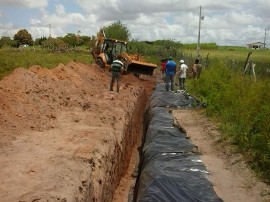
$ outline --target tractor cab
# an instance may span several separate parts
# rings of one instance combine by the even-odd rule
[[[120,54],[124,52],[126,52],[127,48],[127,42],[111,39],[104,39],[104,41],[101,48],[101,52],[104,53],[105,58],[107,62],[107,64],[111,64],[118,54]]]

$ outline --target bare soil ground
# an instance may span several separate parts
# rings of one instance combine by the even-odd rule
[[[66,65],[61,64],[51,70],[37,66],[28,69],[18,68],[9,76],[0,81],[0,202],[27,201],[100,201],[127,202],[131,187],[135,184],[135,170],[139,160],[137,149],[140,145],[143,115],[147,101],[155,84],[156,76],[138,78],[131,75],[124,75],[121,80],[120,94],[109,91],[110,73],[100,69],[95,65],[89,65],[72,62]],[[217,194],[225,201],[252,201],[270,201],[269,196],[270,192],[268,186],[258,181],[247,168],[239,154],[232,154],[223,147],[215,127],[197,111],[176,110],[175,115],[186,130],[194,144],[198,145],[202,155],[202,159],[210,172],[210,179],[214,184]]]
[[[175,110],[174,115],[185,130],[193,143],[198,146],[199,151],[201,155],[201,158],[207,169],[210,172],[209,179],[214,185],[214,189],[219,197],[225,201],[223,202],[263,202],[270,201],[270,186],[260,181],[246,164],[242,155],[238,153],[234,147],[223,140],[216,126],[209,120],[208,120],[204,114],[204,110]]]
[[[154,85],[154,78],[137,78],[130,74],[122,77],[120,90],[120,94],[109,91],[110,73],[99,68],[95,65],[89,65],[72,62],[67,65],[61,64],[51,70],[35,66],[29,69],[18,68],[9,76],[0,81],[0,202],[23,201],[112,201],[114,190],[118,187],[120,180],[126,173],[133,147],[140,136],[144,108]],[[128,183],[124,189],[129,189]]]

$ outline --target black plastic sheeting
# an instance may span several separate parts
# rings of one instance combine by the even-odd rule
[[[185,93],[166,92],[164,84],[159,84],[151,97],[148,108],[145,115],[145,130],[144,143],[141,155],[141,161],[139,170],[139,174],[136,185],[134,201],[139,202],[210,202],[223,201],[216,195],[211,182],[206,178],[209,174],[196,151],[196,146],[187,138],[186,133],[183,132],[175,125],[174,118],[170,112],[170,108],[188,107],[201,106],[198,100],[194,99],[189,95]]]
[[[165,91],[165,84],[163,83],[157,85],[154,92],[153,93],[151,99],[151,105],[150,107],[152,108],[157,106],[162,107],[181,108],[186,107],[184,108],[199,107],[205,107],[206,104],[201,102],[196,98],[194,96],[190,96],[185,90],[185,92],[179,91],[177,92]]]

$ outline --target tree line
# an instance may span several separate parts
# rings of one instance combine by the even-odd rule
[[[116,21],[109,25],[100,28],[99,32],[102,31],[104,32],[107,38],[112,38],[121,40],[129,42],[128,49],[130,53],[146,55],[154,55],[160,57],[168,57],[169,55],[174,57],[178,55],[179,50],[184,49],[196,49],[196,44],[184,44],[179,41],[176,41],[172,39],[167,39],[152,41],[139,41],[131,38],[130,32],[125,24],[120,21]],[[14,35],[13,40],[11,37],[3,36],[0,40],[0,48],[11,47],[18,48],[22,46],[39,46],[44,49],[48,49],[54,51],[64,51],[73,49],[77,47],[85,47],[90,50],[94,45],[96,41],[96,36],[82,36],[78,34],[71,33],[67,33],[66,36],[53,38],[54,37],[41,37],[34,40],[29,32],[25,29],[21,29]],[[201,44],[201,48],[208,49],[217,49],[217,45],[214,43],[209,43],[207,44]]]
[[[43,48],[56,49],[60,49],[73,48],[79,46],[89,46],[91,41],[92,37],[88,36],[82,36],[72,33],[68,33],[63,37],[51,38],[53,37],[41,37],[34,40],[33,39],[30,33],[25,29],[21,29],[14,35],[13,39],[10,37],[5,36],[1,37],[0,42],[0,48],[9,47],[18,48],[22,46],[40,46]]]
[[[96,36],[82,36],[78,34],[71,33],[67,33],[64,37],[55,37],[57,38],[49,37],[44,36],[33,40],[32,35],[25,29],[21,29],[15,34],[13,38],[6,36],[2,36],[0,40],[0,48],[9,47],[18,48],[22,46],[41,46],[42,48],[46,48],[54,50],[61,49],[59,50],[81,46],[91,47],[94,46],[96,40]],[[130,37],[130,33],[126,26],[119,21],[117,21],[108,26],[101,27],[100,30],[103,30],[106,34],[107,37],[114,38],[121,40],[125,40],[128,41]]]

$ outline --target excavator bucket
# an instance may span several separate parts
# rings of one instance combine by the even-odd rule
[[[144,74],[142,75],[147,75],[151,76],[153,73],[153,72],[157,67],[157,65],[150,63],[144,62],[144,60],[138,55],[130,55],[126,53],[122,53],[121,55],[125,60],[125,71],[128,72],[138,75]]]
[[[155,70],[156,67],[157,69],[157,65],[156,65],[149,63],[142,62],[138,61],[134,61],[134,59],[132,62],[128,64],[127,71],[128,72],[140,75],[141,74],[146,75],[150,75],[150,76],[152,75],[154,70]]]

